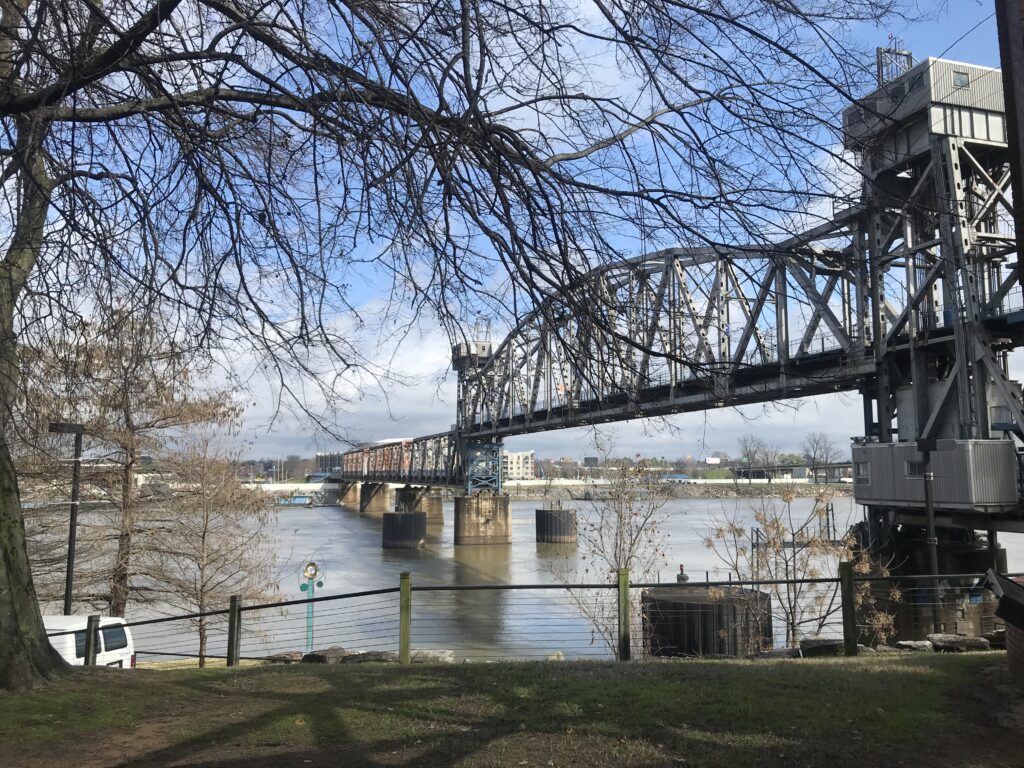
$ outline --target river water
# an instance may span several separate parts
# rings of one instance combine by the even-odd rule
[[[302,598],[300,570],[309,559],[318,562],[324,576],[318,596],[398,586],[400,572],[410,572],[414,586],[539,585],[611,581],[611,574],[595,572],[584,552],[572,546],[543,545],[535,542],[534,510],[544,504],[533,501],[511,501],[512,537],[511,545],[453,546],[453,503],[444,506],[446,524],[431,526],[425,546],[419,550],[385,550],[381,548],[381,522],[344,507],[282,508],[273,527],[279,555],[280,592],[284,600]],[[452,649],[457,658],[543,658],[558,653],[568,658],[611,655],[600,628],[615,626],[615,592],[516,589],[469,591],[413,592],[413,648]],[[733,516],[749,528],[759,499],[675,499],[666,503],[659,528],[665,551],[659,581],[672,582],[681,562],[694,581],[729,578],[728,570],[702,542],[715,522]],[[317,603],[312,645],[393,651],[397,648],[398,596],[393,594]],[[253,616],[250,623],[264,630],[259,639],[252,635],[242,650],[245,656],[302,649],[307,641],[305,606],[293,606],[273,614]],[[833,499],[837,530],[844,531],[862,515],[849,496]],[[1011,571],[1024,568],[1024,536],[1003,536]],[[812,508],[814,499],[798,498],[792,502],[794,518],[803,519]],[[577,509],[582,520],[593,512],[590,502],[566,502]]]
[[[455,546],[453,540],[453,503],[443,505],[446,524],[430,526],[426,544],[421,550],[385,550],[381,548],[381,522],[345,507],[282,508],[272,529],[277,545],[281,593],[297,597],[302,564],[314,559],[325,572],[324,592],[346,592],[398,585],[400,571],[410,571],[415,585],[534,584],[560,583],[555,571],[577,575],[577,582],[610,580],[612,576],[585,572],[587,559],[574,547],[538,544],[535,540],[534,512],[544,502],[512,500],[512,545]],[[661,581],[672,581],[681,562],[694,580],[703,580],[706,570],[712,579],[728,577],[723,565],[702,542],[715,521],[734,514],[748,527],[753,525],[753,510],[759,499],[677,499],[668,501],[660,512],[663,520],[658,526],[666,553],[659,576]],[[843,531],[861,516],[849,496],[833,500],[838,530]],[[795,517],[803,517],[813,508],[813,499],[799,498],[792,502]],[[576,508],[582,522],[592,511],[591,502],[562,502],[566,508]]]

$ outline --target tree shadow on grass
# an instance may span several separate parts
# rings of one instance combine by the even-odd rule
[[[666,664],[637,665],[624,675],[610,665],[537,663],[467,667],[340,667],[239,673],[234,682],[187,675],[180,680],[198,702],[221,701],[225,710],[245,708],[244,716],[213,717],[203,730],[119,763],[125,766],[185,765],[218,768],[289,765],[355,766],[528,765],[691,765],[765,766],[898,764],[917,765],[914,737],[941,731],[941,696],[933,695],[949,687],[946,673],[926,661],[909,658],[857,669],[823,664],[756,665]],[[927,748],[929,765],[961,765],[954,758]],[[895,739],[883,725],[896,714],[905,738]],[[919,709],[889,715],[880,704]]]

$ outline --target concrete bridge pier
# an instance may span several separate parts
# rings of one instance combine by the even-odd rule
[[[360,483],[357,481],[347,481],[339,483],[338,503],[354,509],[359,507],[360,503]]]
[[[479,544],[511,544],[511,526],[509,497],[505,495],[476,495],[456,497],[454,507],[454,543],[458,545]]]
[[[359,514],[377,518],[383,518],[384,513],[392,511],[394,507],[394,490],[388,483],[362,482],[359,488]]]
[[[444,523],[441,493],[426,486],[412,486],[408,484],[395,490],[395,503],[397,511],[424,513],[428,523]]]

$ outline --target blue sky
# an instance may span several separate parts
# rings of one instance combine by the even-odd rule
[[[911,51],[917,60],[931,56],[959,60],[980,65],[999,67],[999,57],[993,0],[950,0],[949,6],[943,14],[930,22],[918,24],[905,24],[900,27],[880,31],[877,36],[870,30],[862,30],[866,43],[883,46],[887,44],[887,33],[891,33],[903,40],[905,49]],[[938,3],[921,0],[920,5],[923,9],[940,5]]]
[[[675,416],[664,420],[628,422],[603,428],[601,439],[615,443],[617,453],[677,457],[705,455],[717,450],[735,452],[740,435],[754,431],[785,450],[798,450],[805,435],[812,431],[825,432],[842,445],[863,432],[860,397],[852,394],[811,398],[780,404]],[[455,396],[454,375],[444,379],[448,341],[430,329],[409,336],[394,359],[396,368],[415,380],[412,386],[363,396],[344,417],[344,428],[366,440],[416,436],[446,430],[454,420]],[[866,46],[886,45],[889,32],[900,38],[918,61],[932,55],[989,66],[1000,66],[992,0],[953,0],[943,15],[921,24],[859,29],[858,33]],[[270,428],[263,402],[269,398],[256,396],[254,402],[262,404],[250,410],[244,435],[251,443],[251,455],[270,456],[335,449],[333,441],[316,437],[302,421],[286,414],[278,417]],[[594,433],[586,428],[523,436],[507,440],[508,450],[536,450],[540,457],[579,457],[593,452]],[[937,5],[923,0],[919,3],[924,11]]]

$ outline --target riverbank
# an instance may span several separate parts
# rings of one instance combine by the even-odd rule
[[[97,768],[110,765],[263,768],[274,766],[462,766],[585,766],[589,767],[701,765],[710,768],[759,768],[897,766],[939,768],[1019,764],[1014,728],[1021,728],[1022,705],[1006,682],[1005,652],[966,655],[918,654],[897,657],[785,661],[687,661],[636,663],[515,663],[410,667],[376,664],[353,666],[295,665],[235,670],[161,671],[82,670],[35,691],[0,694],[0,764],[8,768]]]
[[[791,483],[786,481],[749,483],[744,481],[730,481],[714,483],[671,483],[662,486],[668,499],[722,499],[781,498],[786,495],[796,498],[815,498],[821,495],[832,497],[852,497],[852,484],[823,484]],[[608,497],[608,487],[592,484],[537,486],[517,486],[510,483],[505,488],[511,499],[522,501],[535,501],[594,500]]]

